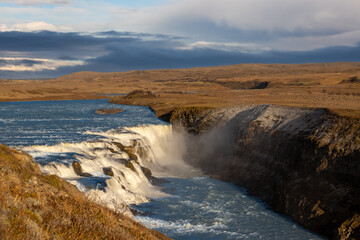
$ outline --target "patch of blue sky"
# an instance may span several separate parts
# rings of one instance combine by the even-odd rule
[[[12,3],[0,3],[0,7],[19,7],[20,5]]]

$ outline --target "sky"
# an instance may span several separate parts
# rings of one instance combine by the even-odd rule
[[[80,71],[115,72],[133,70],[214,66],[244,63],[300,63],[360,61],[360,0],[196,0],[0,0],[0,78],[51,78]]]

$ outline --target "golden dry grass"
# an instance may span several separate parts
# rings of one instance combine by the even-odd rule
[[[352,111],[360,111],[360,81],[347,81],[360,76],[360,63],[324,63],[322,64],[244,64],[227,66],[173,70],[156,70],[113,73],[81,72],[46,81],[34,80],[29,81],[21,80],[0,80],[0,101],[75,99],[107,98],[97,94],[111,94],[126,93],[138,89],[157,93],[159,97],[150,104],[136,99],[133,104],[151,105],[159,116],[175,106],[195,105],[226,106],[253,104],[271,104],[301,107],[324,108],[334,109],[341,113]],[[262,89],[247,89],[256,86],[254,83],[264,83],[266,87]],[[351,115],[357,116],[357,113]]]

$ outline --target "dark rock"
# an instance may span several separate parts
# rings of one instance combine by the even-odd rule
[[[72,163],[72,165],[73,169],[76,174],[81,174],[83,171],[81,166],[79,162],[75,161]]]
[[[130,161],[125,165],[128,169],[129,167],[132,171],[136,172],[136,170],[132,162],[133,161]]]
[[[142,170],[145,176],[148,178],[152,177],[152,173],[150,169],[145,167],[141,167]]]
[[[194,133],[196,134],[203,131],[206,127],[204,121],[202,121],[203,117],[212,107],[208,107],[189,106],[185,107],[182,107],[176,108],[170,112],[159,117],[163,120],[169,122],[173,125],[174,129],[179,130],[184,127],[189,133]]]
[[[105,175],[112,176],[113,178],[114,174],[114,173],[111,167],[106,167],[102,169],[104,170],[103,171]]]
[[[189,136],[188,155],[184,159],[193,159],[191,163],[199,167],[204,171],[223,180],[235,183],[248,189],[250,194],[258,196],[268,204],[272,209],[290,216],[294,221],[311,230],[332,238],[341,239],[359,239],[360,227],[360,120],[336,116],[323,109],[313,110],[261,105],[248,109],[240,109],[237,114],[223,127],[211,130],[203,135]],[[210,122],[205,118],[198,120]],[[192,124],[191,126],[202,126]]]
[[[154,177],[152,174],[151,170],[145,167],[141,167],[142,170],[144,174],[151,183],[155,185],[158,185],[168,182],[167,180]]]
[[[121,163],[122,164],[126,164],[128,161],[128,159],[122,158],[117,158],[113,160],[116,160],[114,161]]]
[[[125,147],[124,145],[118,142],[112,142],[112,144],[113,144],[117,147],[122,151],[124,151]]]
[[[128,155],[131,160],[133,160],[137,161],[138,159],[137,155],[131,151],[125,151]]]
[[[112,153],[118,153],[112,148],[107,147],[107,150],[111,152]]]
[[[83,170],[79,162],[75,161],[72,164],[73,169],[76,174],[83,177],[90,177],[93,176],[89,173],[83,172]]]
[[[131,207],[130,208],[131,213],[135,216],[148,216],[152,214],[149,212],[144,212]]]
[[[85,177],[91,177],[93,176],[89,173],[84,172],[84,173],[77,174],[80,176]]]
[[[116,146],[122,151],[128,154],[128,155],[131,160],[135,160],[136,161],[138,160],[138,156],[136,154],[136,150],[135,146],[125,146],[122,144],[118,142],[111,142]]]

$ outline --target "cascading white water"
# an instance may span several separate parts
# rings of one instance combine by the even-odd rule
[[[148,160],[143,162],[144,165],[152,170],[153,174],[158,177],[190,177],[202,175],[200,171],[189,165],[184,160],[184,156],[186,152],[186,146],[185,142],[186,140],[184,134],[173,131],[171,125],[147,125],[143,126],[124,128],[136,133],[143,137],[142,146],[146,146],[151,156]]]
[[[146,168],[150,169],[156,177],[181,177],[192,176],[201,174],[185,163],[182,158],[185,150],[184,138],[179,134],[173,133],[171,125],[141,125],[136,127],[128,127],[102,132],[87,132],[85,133],[100,136],[100,139],[78,143],[63,143],[52,146],[42,145],[24,147],[21,149],[28,152],[35,157],[45,157],[53,160],[42,165],[41,169],[44,173],[57,175],[67,180],[75,185],[91,199],[117,211],[129,213],[127,206],[131,204],[136,204],[148,201],[148,198],[166,196],[159,187],[153,185],[151,176]],[[80,162],[82,173],[76,172],[73,161]]]

